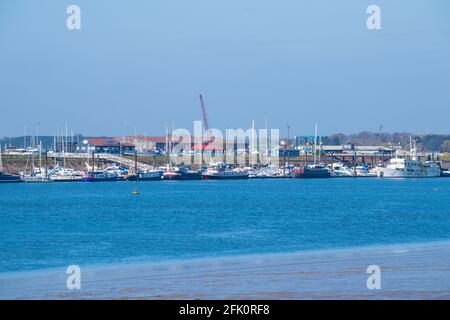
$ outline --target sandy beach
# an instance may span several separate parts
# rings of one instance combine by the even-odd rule
[[[81,290],[66,289],[66,268],[31,272],[0,274],[0,299],[7,299],[450,299],[450,242],[431,243],[320,251],[314,251],[284,254],[259,255],[151,263],[135,265],[120,265],[96,267],[81,267]],[[378,265],[381,269],[381,289],[368,290],[366,282],[369,276],[366,272],[368,265]]]

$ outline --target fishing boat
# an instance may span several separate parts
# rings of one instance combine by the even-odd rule
[[[294,168],[291,174],[292,178],[330,178],[331,175],[330,172],[325,166],[321,165],[307,165],[309,166],[298,167]]]
[[[213,170],[209,170],[205,172],[204,172],[202,176],[203,180],[220,180],[241,179],[247,179],[249,178],[249,174],[245,172],[241,171],[228,170],[220,171]]]
[[[249,177],[249,173],[243,170],[237,169],[232,169],[228,166],[219,164],[212,167],[209,167],[204,173],[203,171],[202,178],[204,180],[221,180],[242,179],[248,179]]]
[[[133,174],[129,175],[126,179],[130,181],[138,181],[136,180],[143,181],[159,181],[163,179],[164,177],[164,172],[161,170],[147,170],[145,171],[140,171],[135,174]]]
[[[88,172],[82,174],[82,181],[89,182],[101,182],[114,181],[118,181],[117,176],[118,175],[113,172],[103,171],[88,171]]]
[[[202,179],[202,175],[200,172],[196,171],[189,170],[187,167],[182,166],[177,168],[173,168],[163,173],[164,180],[200,180]]]

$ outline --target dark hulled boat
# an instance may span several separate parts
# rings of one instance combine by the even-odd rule
[[[249,173],[241,170],[237,170],[232,168],[232,166],[225,164],[219,164],[221,163],[210,166],[202,175],[203,180],[221,180],[244,179],[249,179]]]
[[[150,170],[152,171],[139,172],[136,174],[131,175],[127,177],[127,180],[132,181],[158,181],[162,179],[163,179],[163,171],[159,170]]]
[[[205,180],[222,180],[241,179],[247,179],[249,178],[249,174],[245,172],[228,170],[224,170],[226,171],[206,171],[202,176],[204,181]]]
[[[0,171],[0,183],[14,183],[21,182],[23,181],[20,176],[17,175],[7,174],[2,171]]]
[[[312,166],[308,166],[298,167],[294,168],[291,174],[292,178],[330,178],[331,174],[327,168],[321,165],[310,165]]]
[[[164,180],[200,180],[202,179],[202,175],[201,173],[196,171],[192,171],[185,167],[180,167],[176,170],[171,170],[164,172]]]
[[[82,181],[89,182],[99,182],[114,181],[118,181],[117,174],[111,172],[103,171],[96,171],[94,172],[90,171],[88,172],[82,176]]]

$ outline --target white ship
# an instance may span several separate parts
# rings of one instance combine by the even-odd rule
[[[439,177],[441,174],[441,170],[439,166],[435,163],[431,161],[424,162],[417,160],[416,148],[411,145],[411,159],[395,158],[391,159],[386,167],[376,167],[377,175],[378,177],[395,178],[404,178]]]

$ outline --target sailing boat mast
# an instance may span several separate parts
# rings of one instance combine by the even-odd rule
[[[317,163],[317,123],[315,126],[314,143],[314,167]]]
[[[0,144],[0,172],[3,172],[3,168],[2,157],[2,149]]]
[[[169,142],[169,161],[170,171],[172,168],[172,152],[173,146],[172,141],[174,129],[174,121],[172,121],[172,132],[170,133]]]

